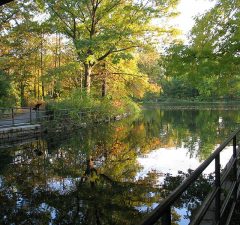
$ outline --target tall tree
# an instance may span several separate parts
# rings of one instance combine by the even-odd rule
[[[47,9],[50,15],[49,20],[59,32],[61,32],[71,39],[75,47],[78,58],[84,68],[84,75],[85,77],[84,86],[89,94],[90,90],[91,82],[91,77],[94,67],[110,55],[115,54],[115,59],[125,58],[130,56],[131,52],[134,48],[141,47],[145,44],[149,43],[150,36],[158,33],[158,31],[164,31],[151,23],[152,19],[171,16],[174,12],[174,6],[177,4],[178,0],[153,1],[143,0],[139,1],[113,0],[90,0],[78,1],[79,0],[64,1],[59,0],[55,1],[51,0],[43,2]]]
[[[239,43],[240,39],[240,33],[239,29],[240,21],[240,0],[232,0],[228,1],[224,0],[218,0],[215,6],[210,10],[196,19],[196,23],[191,32],[191,40],[190,44],[185,46],[181,44],[174,45],[170,50],[169,55],[165,58],[166,65],[165,63],[166,74],[176,82],[176,79],[186,86],[190,86],[197,90],[203,98],[230,97],[234,97],[239,96],[240,78],[239,73],[240,51]],[[173,83],[170,79],[170,83],[173,84]]]
[[[211,86],[215,86],[216,90],[219,95],[224,94],[231,96],[239,89],[239,78],[240,46],[239,48],[240,34],[239,28],[240,22],[240,0],[232,0],[228,1],[224,0],[218,0],[215,6],[208,12],[196,20],[196,24],[192,31],[192,48],[196,53],[196,57],[198,60],[198,67],[201,73],[201,77],[207,80],[210,78],[212,79]]]

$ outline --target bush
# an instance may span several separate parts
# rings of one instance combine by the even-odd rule
[[[82,116],[84,116],[86,121],[92,119],[93,116],[99,120],[108,118],[112,118],[118,115],[121,115],[125,113],[131,114],[139,112],[140,110],[139,106],[130,98],[128,97],[121,98],[117,97],[107,96],[103,98],[95,98],[91,95],[88,95],[77,88],[76,90],[72,91],[69,96],[62,100],[55,102],[49,102],[46,107],[47,110],[51,110],[58,111],[65,109],[70,111],[70,116],[74,121],[78,120],[82,120]],[[81,115],[80,112],[84,112]]]

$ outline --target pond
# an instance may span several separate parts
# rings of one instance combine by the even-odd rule
[[[158,204],[160,200],[164,198],[188,176],[202,161],[206,159],[217,146],[222,143],[236,127],[240,119],[238,111],[230,110],[201,110],[197,109],[191,110],[161,110],[158,106],[150,109],[144,109],[140,116],[108,124],[100,124],[69,133],[64,132],[56,135],[49,134],[37,139],[28,141],[10,146],[0,147],[0,224],[120,224],[137,224],[145,218]],[[174,224],[187,225],[208,192],[213,180],[213,168],[210,164],[203,176],[198,179],[190,189],[183,194],[182,198],[177,201],[172,211]],[[227,148],[221,157],[222,167],[229,159],[232,151]]]

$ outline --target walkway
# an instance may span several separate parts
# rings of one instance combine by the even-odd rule
[[[32,110],[32,108],[28,107],[18,108],[14,107],[16,108],[0,108],[0,144],[16,141],[17,141],[34,137],[40,133],[41,133],[41,125],[37,123],[41,113],[40,111]]]
[[[26,124],[30,124],[36,120],[39,112],[35,112],[37,111],[30,109],[32,108],[10,108],[6,109],[0,108],[0,129],[6,127],[17,126]]]

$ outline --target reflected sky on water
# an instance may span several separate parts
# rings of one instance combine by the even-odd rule
[[[162,184],[164,182],[165,174],[168,173],[172,174],[174,176],[178,175],[178,171],[182,170],[181,171],[186,173],[189,169],[194,170],[203,162],[197,158],[193,158],[189,157],[188,153],[188,149],[184,148],[160,148],[153,151],[145,155],[140,157],[137,159],[140,164],[143,168],[137,177],[142,177],[146,175],[150,171],[157,171],[161,175],[162,175],[159,179],[159,184]],[[221,152],[221,161],[222,169],[226,165],[232,155],[232,146],[229,146]],[[215,164],[211,163],[204,172],[204,174],[208,174],[214,172]],[[219,146],[217,144],[214,149],[215,149]]]

